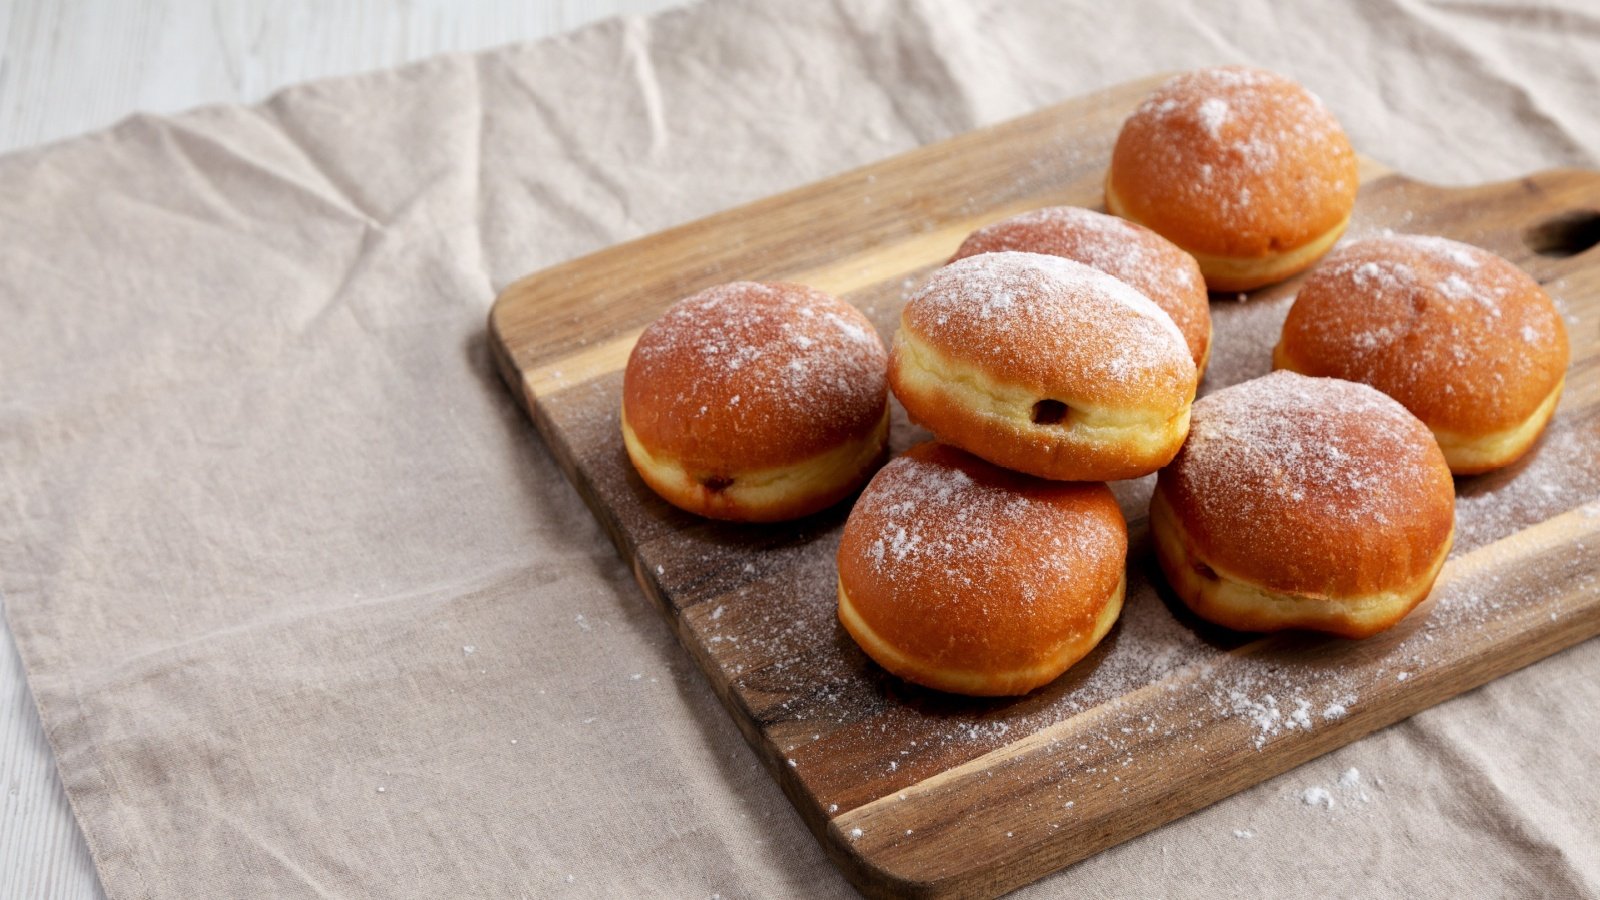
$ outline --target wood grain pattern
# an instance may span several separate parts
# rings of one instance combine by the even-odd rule
[[[1425,607],[1390,632],[1362,643],[1297,634],[1256,640],[1199,623],[1166,593],[1155,570],[1143,522],[1152,478],[1113,485],[1132,527],[1128,600],[1122,621],[1100,648],[1056,683],[1020,700],[980,701],[939,695],[898,682],[869,663],[834,621],[833,556],[844,508],[785,526],[740,527],[698,520],[662,503],[633,475],[617,436],[620,371],[636,333],[670,302],[704,286],[737,278],[799,281],[843,294],[889,334],[906,292],[974,227],[1023,209],[1059,203],[1098,206],[1104,169],[1117,126],[1155,79],[1103,92],[540,272],[507,288],[491,313],[490,332],[504,376],[529,409],[540,432],[757,751],[833,859],[868,894],[991,897],[1211,803],[1600,631],[1600,462],[1600,250],[1577,251],[1600,216],[1600,173],[1555,170],[1508,183],[1452,191],[1411,182],[1367,160],[1352,236],[1384,228],[1447,235],[1502,253],[1549,286],[1568,316],[1574,351],[1566,394],[1550,429],[1530,457],[1502,472],[1458,481],[1458,537],[1452,557]],[[1238,298],[1213,297],[1216,349],[1202,393],[1264,373],[1296,281]],[[921,437],[897,408],[891,445],[900,450]]]

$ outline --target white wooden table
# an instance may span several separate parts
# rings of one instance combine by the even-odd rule
[[[615,14],[647,13],[678,4],[679,0],[418,0],[402,4],[378,0],[289,0],[219,3],[212,0],[2,0],[0,14],[0,153],[102,128],[135,111],[174,112],[197,105],[257,101],[281,87],[304,80],[390,66],[440,52],[469,50],[541,38]],[[86,898],[103,896],[88,852],[59,781],[8,629],[0,625],[0,755],[0,898]]]

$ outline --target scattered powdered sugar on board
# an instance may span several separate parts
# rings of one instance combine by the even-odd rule
[[[1233,713],[1246,716],[1255,727],[1257,735],[1255,742],[1258,749],[1263,745],[1268,737],[1282,731],[1295,729],[1310,730],[1313,726],[1310,701],[1302,697],[1292,698],[1293,706],[1280,708],[1274,694],[1263,694],[1260,700],[1254,700],[1240,691],[1229,691],[1229,697]]]
[[[1251,660],[1251,664],[1238,666],[1214,681],[1210,694],[1214,714],[1219,718],[1233,718],[1249,725],[1251,745],[1259,751],[1274,739],[1295,731],[1310,732],[1323,723],[1337,721],[1347,713],[1347,706],[1355,701],[1355,687],[1351,679],[1333,672],[1317,683],[1321,695],[1336,694],[1338,699],[1317,705],[1312,698],[1312,686],[1298,669]]]
[[[759,683],[764,696],[785,698],[760,708],[756,714],[793,722],[799,736],[783,748],[804,763],[805,753],[827,753],[835,767],[845,760],[860,760],[859,778],[878,783],[909,784],[934,773],[927,767],[973,757],[1123,696],[1214,653],[1166,609],[1139,572],[1130,572],[1128,597],[1116,638],[1103,643],[1107,651],[1077,672],[1008,706],[998,718],[993,702],[915,691],[923,700],[910,704],[882,695],[874,683],[840,675],[864,664],[854,645],[838,643],[833,561],[802,556],[783,582],[741,596],[735,603],[749,609],[699,621],[703,640],[718,657],[722,667],[734,671],[759,662],[761,669],[743,674]],[[1115,753],[1155,734],[1182,735],[1196,727],[1196,711],[1175,709],[1170,720],[1137,722],[1138,734],[1112,729],[1099,738],[1096,750]],[[812,742],[810,731],[819,726],[845,726]],[[940,710],[937,729],[926,728],[929,702]],[[848,726],[867,715],[877,726],[862,733]],[[1062,746],[1062,773],[1071,780],[1071,750]]]
[[[1474,549],[1505,537],[1526,526],[1555,516],[1600,497],[1600,467],[1595,448],[1600,446],[1600,417],[1581,419],[1558,412],[1532,450],[1514,466],[1512,478],[1502,473],[1458,480],[1456,553]]]

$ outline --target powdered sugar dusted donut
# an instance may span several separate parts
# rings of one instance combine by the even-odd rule
[[[1232,66],[1199,70],[1176,76],[1157,89],[1124,124],[1115,146],[1106,189],[1106,205],[1112,213],[1146,225],[1195,256],[1213,291],[1242,291],[1279,281],[1308,267],[1334,244],[1348,223],[1359,185],[1358,161],[1339,123],[1316,96],[1291,79],[1259,69]]]
[[[885,348],[870,323],[853,307],[820,291],[799,285],[738,282],[710,288],[678,302],[642,333],[629,358],[624,377],[622,431],[628,455],[644,481],[668,501],[688,511],[716,518],[747,521],[771,521],[803,516],[841,501],[865,482],[885,451],[888,425]]]
[[[1184,337],[1202,378],[1209,357],[1212,329],[1205,279],[1193,257],[1155,232],[1127,220],[1078,207],[1058,206],[1031,211],[988,225],[969,236],[954,255],[954,260],[989,252],[1016,251],[1040,253],[1072,259],[1108,273],[1145,294],[1173,319]]]
[[[886,464],[861,495],[846,524],[838,555],[840,621],[864,651],[884,668],[905,679],[937,689],[972,695],[1022,694],[1052,680],[1094,648],[1119,616],[1125,590],[1126,527],[1117,503],[1105,485],[1045,481],[1003,470],[951,447],[929,441]]]
[[[1451,468],[1457,474],[1477,473],[1510,464],[1527,452],[1547,424],[1562,392],[1570,351],[1565,325],[1550,298],[1534,279],[1496,254],[1465,244],[1426,235],[1389,235],[1354,242],[1336,252],[1310,273],[1289,313],[1273,358],[1277,367],[1308,374],[1337,377],[1369,384],[1399,401],[1431,428]]]
[[[1110,275],[1072,260],[1035,253],[999,252],[964,258],[935,271],[905,305],[891,351],[889,383],[911,418],[944,440],[994,463],[1044,478],[1093,481],[1138,477],[1168,462],[1184,438],[1197,378],[1187,344],[1171,318],[1143,294]]]
[[[1425,598],[1446,558],[1454,533],[1454,486],[1447,464],[1427,428],[1397,402],[1367,385],[1279,372],[1210,394],[1194,404],[1191,432],[1182,452],[1160,473],[1151,506],[1150,525],[1162,571],[1178,596],[1200,617],[1247,632],[1302,628],[1361,638],[1391,627]]]

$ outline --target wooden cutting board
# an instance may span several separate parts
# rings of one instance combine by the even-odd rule
[[[670,303],[708,285],[738,279],[796,281],[841,295],[864,310],[888,339],[908,292],[980,224],[1053,203],[1101,207],[1101,183],[1119,124],[1159,78],[1114,88],[532,274],[504,290],[490,314],[490,333],[504,378],[532,415],[538,430],[758,754],[835,862],[867,894],[991,897],[1263,781],[1373,731],[1600,632],[1600,250],[1586,248],[1600,237],[1600,172],[1552,171],[1501,184],[1453,190],[1418,184],[1365,160],[1352,237],[1387,228],[1455,237],[1509,257],[1547,286],[1567,316],[1574,352],[1565,395],[1550,429],[1527,458],[1504,472],[1458,480],[1458,535],[1452,556],[1428,602],[1393,631],[1361,643],[1300,634],[1260,638],[1218,630],[1190,617],[1159,582],[1144,524],[1153,477],[1113,485],[1132,529],[1127,604],[1120,623],[1097,650],[1055,683],[1019,700],[972,700],[921,690],[888,676],[865,658],[836,623],[833,558],[847,505],[801,522],[766,527],[712,523],[674,510],[647,490],[627,462],[618,431],[621,371],[638,332]],[[1214,352],[1202,394],[1264,373],[1296,282],[1244,296],[1213,296]],[[891,442],[897,452],[924,437],[896,406]]]

